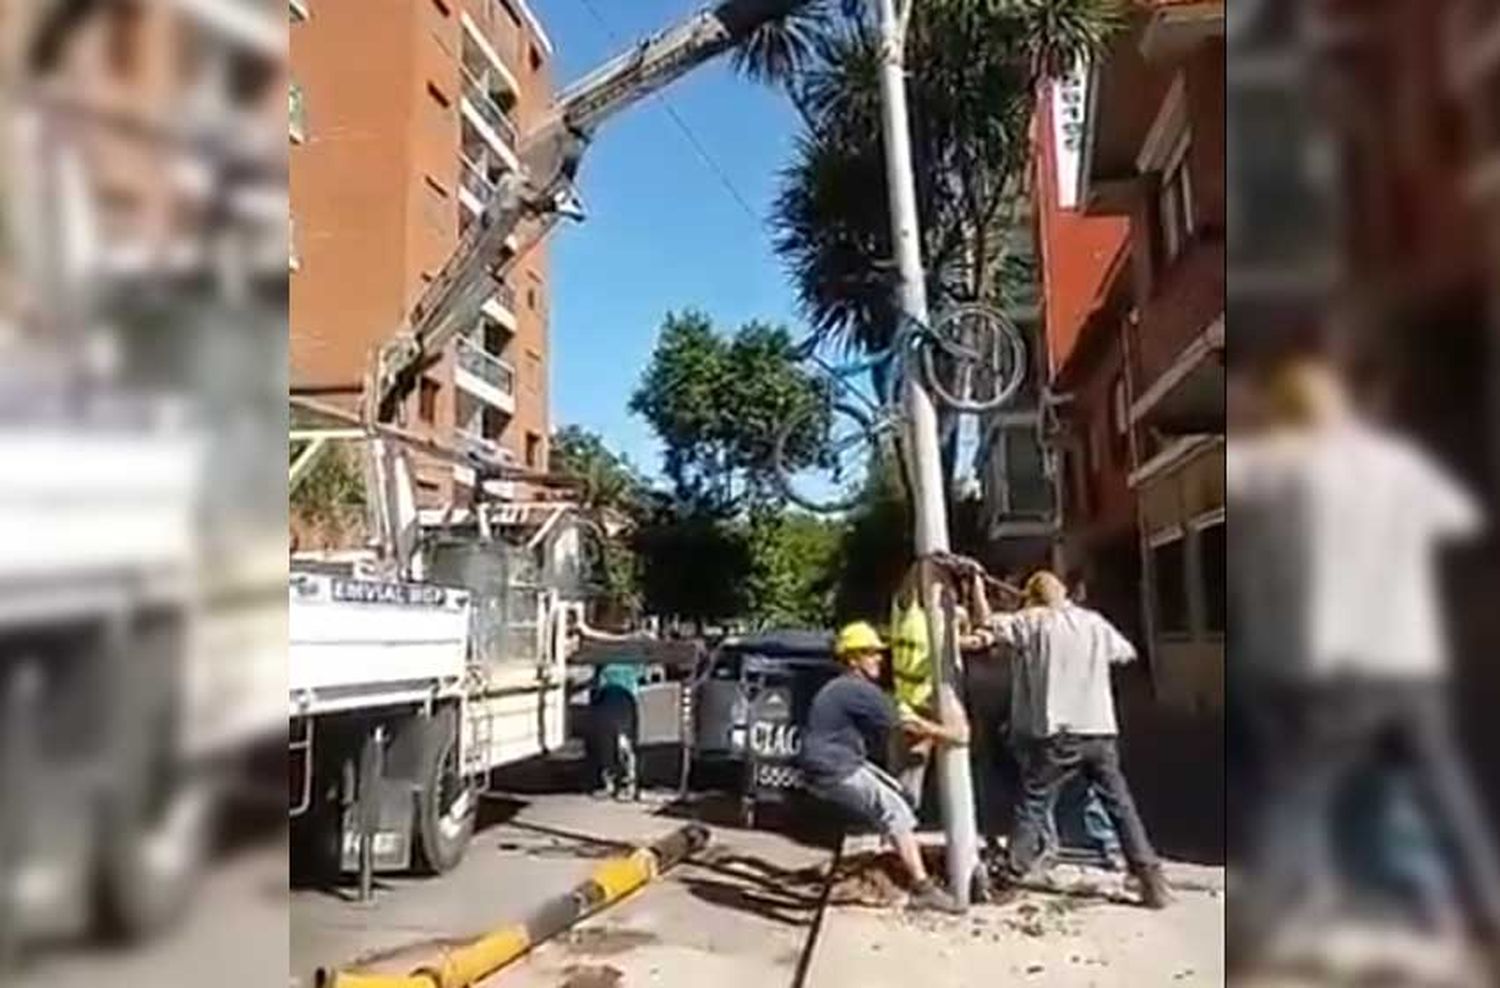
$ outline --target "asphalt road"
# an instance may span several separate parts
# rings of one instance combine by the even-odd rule
[[[501,985],[594,985],[670,983],[730,985],[791,985],[818,910],[820,882],[833,855],[834,834],[794,836],[770,830],[744,831],[729,825],[734,802],[710,797],[688,806],[649,792],[636,804],[602,801],[577,793],[575,768],[567,762],[537,774],[555,779],[550,792],[533,776],[514,790],[487,798],[474,842],[461,865],[443,877],[382,879],[372,904],[358,904],[351,889],[306,888],[293,890],[291,901],[292,985],[311,985],[317,969],[335,967],[399,973],[432,956],[444,943],[523,919],[531,910],[582,881],[599,859],[661,837],[693,818],[707,818],[714,838],[711,847],[640,892],[539,949],[496,979]],[[787,877],[799,875],[805,888],[791,891]]]

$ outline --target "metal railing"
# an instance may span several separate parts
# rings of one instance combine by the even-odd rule
[[[494,190],[494,184],[487,178],[481,165],[473,161],[465,155],[460,155],[461,171],[460,178],[463,188],[477,198],[481,204],[487,203]]]
[[[482,76],[477,76],[467,68],[463,68],[464,87],[463,92],[486,122],[499,133],[503,141],[513,148],[517,141],[517,127],[504,112],[492,96],[487,73]]]
[[[515,370],[511,365],[485,350],[473,341],[465,337],[460,337],[457,344],[457,356],[458,366],[466,372],[486,382],[508,397],[513,398],[515,394]]]
[[[508,311],[513,314],[517,312],[516,291],[509,283],[501,282],[495,292],[495,296],[502,306]]]
[[[486,461],[511,466],[516,465],[518,459],[515,453],[504,447],[498,440],[481,435],[473,425],[465,426],[461,425],[455,428],[456,444],[461,451],[473,454]]]

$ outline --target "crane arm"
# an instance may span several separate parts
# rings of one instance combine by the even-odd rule
[[[391,422],[423,372],[439,359],[448,341],[477,321],[481,309],[509,269],[564,216],[580,216],[572,186],[581,156],[598,125],[702,64],[739,45],[767,25],[810,5],[815,0],[724,0],[647,39],[599,67],[560,93],[541,121],[520,140],[520,171],[503,175],[483,214],[468,228],[454,252],[413,308],[400,332],[380,349],[365,393],[367,422]]]

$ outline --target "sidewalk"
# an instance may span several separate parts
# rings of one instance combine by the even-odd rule
[[[1122,876],[1070,864],[1058,865],[1052,873],[1052,891],[1029,891],[1003,906],[975,906],[963,917],[906,912],[897,905],[881,908],[831,903],[826,910],[806,982],[810,988],[955,988],[993,982],[1069,988],[1135,988],[1146,985],[1217,986],[1224,984],[1224,871],[1217,867],[1168,862],[1167,871],[1179,901],[1159,913],[1136,906]],[[875,846],[870,837],[848,837],[842,854],[846,862],[869,857]]]

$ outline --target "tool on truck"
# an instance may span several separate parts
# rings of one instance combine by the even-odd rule
[[[302,482],[333,443],[355,439],[365,446],[371,552],[324,560],[315,574],[311,560],[295,560],[291,605],[291,742],[295,844],[325,864],[368,877],[373,870],[420,866],[439,871],[457,864],[472,833],[476,803],[493,768],[561,745],[567,700],[565,663],[574,646],[603,638],[586,626],[576,592],[579,545],[590,523],[564,501],[510,502],[515,486],[549,481],[503,460],[497,448],[453,450],[401,428],[402,412],[421,378],[458,334],[474,325],[509,269],[563,217],[582,217],[574,184],[582,153],[601,123],[802,6],[809,0],[727,0],[637,44],[564,90],[518,146],[519,169],[501,177],[492,196],[400,328],[376,353],[357,414],[294,398],[296,406],[328,427],[295,430],[290,483]],[[469,503],[422,511],[413,486],[413,452],[472,471]]]

